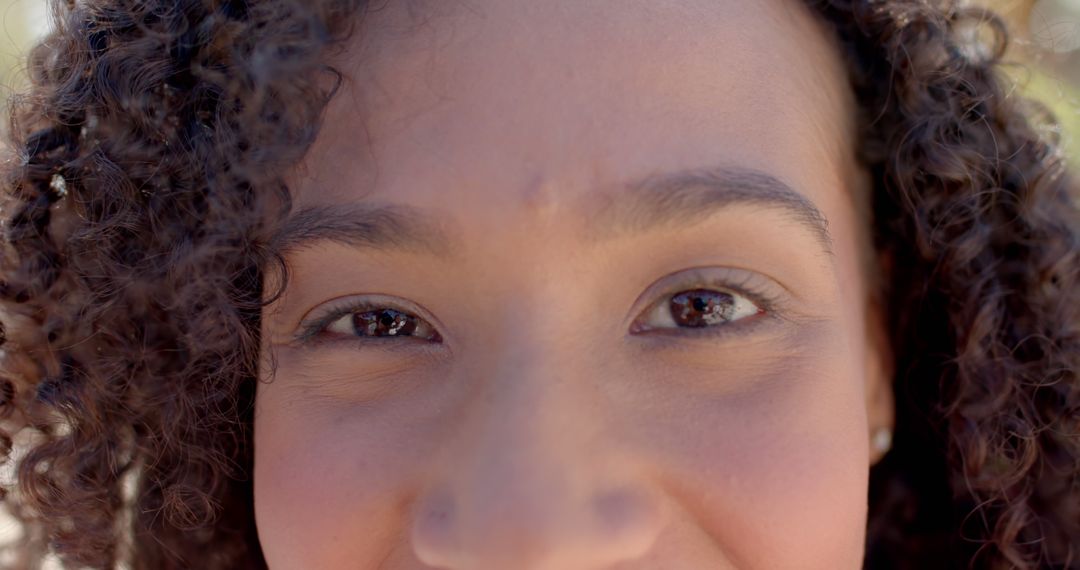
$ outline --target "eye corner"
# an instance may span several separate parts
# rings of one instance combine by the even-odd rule
[[[646,346],[654,345],[660,348],[667,347],[675,349],[687,348],[699,343],[707,343],[703,346],[712,346],[716,342],[754,339],[769,332],[779,332],[788,321],[782,316],[762,309],[753,315],[725,325],[699,327],[651,328],[636,321],[629,328],[626,336],[628,341]]]
[[[697,267],[668,274],[646,289],[639,299],[648,298],[653,299],[623,325],[629,336],[677,339],[716,337],[754,332],[766,323],[783,320],[784,299],[771,280],[752,271],[729,267]]]
[[[438,320],[429,316],[429,312],[414,303],[386,295],[374,294],[331,301],[326,309],[317,311],[317,315],[301,322],[286,344],[293,347],[310,348],[343,347],[360,349],[364,345],[379,346],[386,349],[402,347],[397,345],[444,345],[445,341]],[[365,335],[331,330],[333,326],[343,320],[362,313],[380,311],[397,316],[416,320],[406,334],[379,334]],[[421,336],[411,333],[415,330],[431,331]],[[383,323],[384,327],[401,326],[395,323]],[[349,326],[356,327],[351,322]]]
[[[670,327],[652,326],[642,323],[642,318],[638,318],[631,322],[628,328],[628,333],[636,335],[659,334],[668,334],[677,335],[681,334],[698,335],[698,331],[704,332],[719,329],[747,326],[761,320],[779,321],[786,320],[782,316],[757,305],[757,310],[752,314],[720,324],[697,326],[676,326]]]

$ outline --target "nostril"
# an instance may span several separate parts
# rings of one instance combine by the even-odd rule
[[[420,505],[411,530],[411,540],[415,554],[422,563],[438,567],[444,567],[456,563],[450,555],[458,550],[457,539],[453,536],[455,524],[456,512],[453,502],[447,495],[442,493],[430,496]]]
[[[649,550],[664,525],[664,512],[661,504],[652,495],[633,489],[620,489],[596,494],[593,505],[597,527],[597,542],[615,554],[614,559],[627,560],[642,556]]]

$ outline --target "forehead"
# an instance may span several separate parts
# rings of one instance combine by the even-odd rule
[[[399,0],[367,13],[353,38],[333,62],[347,80],[327,111],[324,125],[294,187],[299,203],[333,203],[360,199],[413,203],[452,214],[482,215],[485,208],[504,219],[515,208],[534,218],[559,215],[586,202],[589,195],[656,171],[727,165],[766,171],[806,193],[816,203],[832,201],[843,181],[829,178],[844,171],[852,136],[852,97],[831,36],[802,3],[794,0],[647,0],[614,3],[593,0],[425,2]]]

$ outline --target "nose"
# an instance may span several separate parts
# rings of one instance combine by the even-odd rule
[[[429,566],[452,570],[599,570],[642,557],[651,547],[663,526],[665,512],[660,496],[631,456],[613,440],[616,434],[604,429],[602,406],[580,378],[556,377],[557,366],[519,363],[488,379],[483,395],[472,398],[458,430],[439,463],[439,471],[417,501],[410,536],[416,557]]]

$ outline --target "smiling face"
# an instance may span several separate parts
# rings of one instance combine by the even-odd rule
[[[297,206],[284,238],[290,272],[287,292],[263,313],[264,367],[257,395],[254,475],[257,529],[272,569],[357,568],[543,569],[858,568],[862,562],[871,431],[892,422],[882,335],[867,301],[868,222],[859,205],[865,180],[854,164],[854,100],[830,34],[800,2],[735,0],[631,2],[479,0],[465,4],[395,2],[367,15],[335,64],[347,80],[328,108],[320,138],[290,180]]]

